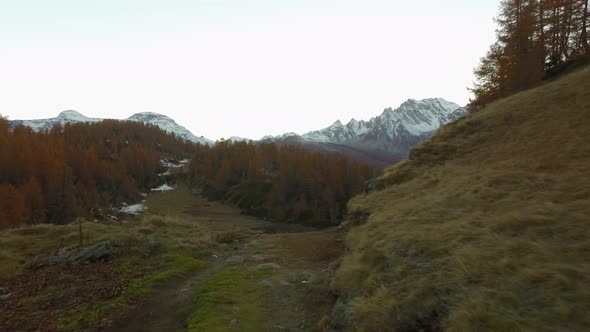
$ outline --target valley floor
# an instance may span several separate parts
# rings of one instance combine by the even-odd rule
[[[176,190],[151,195],[146,202],[149,213],[141,218],[136,217],[100,231],[113,237],[126,239],[127,243],[142,242],[141,237],[129,240],[130,234],[145,233],[159,243],[156,249],[141,244],[131,247],[128,252],[108,261],[84,264],[79,266],[46,266],[26,268],[16,276],[4,279],[5,293],[11,293],[7,299],[0,301],[0,330],[50,330],[163,331],[307,331],[319,330],[318,322],[328,315],[335,298],[329,291],[330,270],[328,265],[342,254],[344,232],[338,229],[317,231],[298,225],[281,225],[242,215],[236,209],[206,200],[186,187],[179,186]],[[15,236],[15,231],[0,235],[0,241],[8,245]],[[108,297],[89,293],[116,292]],[[20,229],[19,237],[25,237],[28,232]],[[126,230],[120,234],[112,227]]]

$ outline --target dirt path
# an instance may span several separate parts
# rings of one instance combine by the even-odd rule
[[[195,303],[194,288],[229,265],[245,273],[254,273],[263,266],[269,266],[274,272],[256,283],[257,291],[264,295],[262,301],[266,317],[261,329],[267,331],[308,331],[316,328],[319,320],[326,314],[333,303],[333,298],[329,291],[329,264],[341,254],[343,249],[343,233],[338,230],[314,231],[298,225],[279,225],[240,214],[238,210],[216,203],[211,203],[200,197],[194,195],[189,204],[184,204],[180,213],[219,232],[223,243],[212,250],[210,257],[204,258],[211,263],[209,267],[184,278],[177,278],[159,286],[145,302],[115,322],[108,331],[185,331],[187,327],[187,318],[195,310],[199,310],[199,303]],[[240,330],[238,320],[230,315],[227,319],[227,330]],[[168,206],[164,201],[162,210],[166,210]],[[239,260],[237,264],[227,263],[233,260]]]
[[[195,305],[193,288],[194,289],[196,283],[200,282],[221,268],[222,264],[215,264],[204,270],[198,271],[186,277],[180,278],[176,278],[159,286],[157,290],[140,306],[136,308],[117,321],[104,331],[110,332],[127,331],[157,332],[164,331],[182,331],[186,330],[186,320],[188,315]]]

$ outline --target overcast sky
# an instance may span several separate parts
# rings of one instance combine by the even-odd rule
[[[367,120],[378,115],[387,107],[396,107],[407,99],[442,97],[462,105],[467,103],[473,77],[472,70],[494,39],[494,17],[500,0],[432,0],[410,1],[381,0],[143,0],[0,0],[0,113],[12,119],[54,118],[60,111],[72,109],[92,117],[125,118],[137,112],[150,111],[168,115],[197,135],[215,139],[234,135],[257,139],[264,135],[291,132],[301,133],[325,127],[339,119],[346,123],[352,118]]]

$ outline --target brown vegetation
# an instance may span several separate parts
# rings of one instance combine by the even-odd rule
[[[278,221],[290,221],[305,222],[320,226],[332,225],[338,222],[346,212],[345,207],[349,198],[363,190],[364,182],[373,176],[373,171],[368,165],[352,161],[342,156],[310,152],[301,147],[293,146],[278,146],[274,144],[262,144],[221,141],[213,147],[201,147],[190,166],[193,178],[204,186],[204,193],[213,198],[221,198],[240,207],[247,213],[271,218]]]
[[[34,132],[29,127],[19,126],[10,131],[7,121],[0,116],[0,229],[10,227],[44,223],[63,224],[79,216],[88,215],[90,211],[126,201],[137,201],[140,190],[144,190],[158,181],[157,175],[162,156],[180,156],[190,154],[194,145],[179,140],[156,127],[139,123],[108,120],[93,124],[67,124],[63,127],[58,125],[45,132]]]
[[[353,198],[348,207],[359,215],[370,214],[366,223],[351,229],[347,242],[352,253],[344,258],[332,284],[340,294],[344,309],[336,309],[334,325],[342,324],[337,319],[345,312],[357,331],[434,331],[442,329],[452,331],[583,331],[590,327],[590,243],[589,239],[590,191],[590,68],[586,68],[556,81],[493,103],[481,111],[440,129],[434,137],[413,149],[408,160],[388,170],[380,180],[386,184],[382,190]]]

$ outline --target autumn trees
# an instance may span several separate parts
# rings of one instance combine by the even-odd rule
[[[215,198],[223,198],[240,206],[245,212],[267,217],[284,222],[303,222],[318,225],[329,225],[337,222],[345,214],[345,205],[349,198],[363,190],[364,182],[374,175],[373,171],[369,166],[351,161],[341,155],[328,155],[310,152],[299,146],[278,146],[274,144],[261,144],[223,141],[218,143],[213,147],[202,147],[190,165],[194,179],[205,186],[210,197]]]
[[[65,223],[77,216],[88,214],[90,210],[107,207],[119,203],[138,199],[139,192],[156,183],[161,156],[187,156],[194,150],[194,145],[177,139],[156,127],[138,123],[107,120],[94,124],[79,124],[56,126],[45,132],[34,132],[29,127],[20,126],[10,129],[6,120],[0,117],[0,228],[13,227],[25,224],[54,223]]]
[[[588,0],[502,0],[496,21],[498,25],[497,40],[490,48],[474,72],[476,80],[472,89],[474,96],[470,104],[471,110],[477,110],[491,101],[534,86],[544,78],[561,70],[573,61],[589,54],[590,50],[588,38]]]

